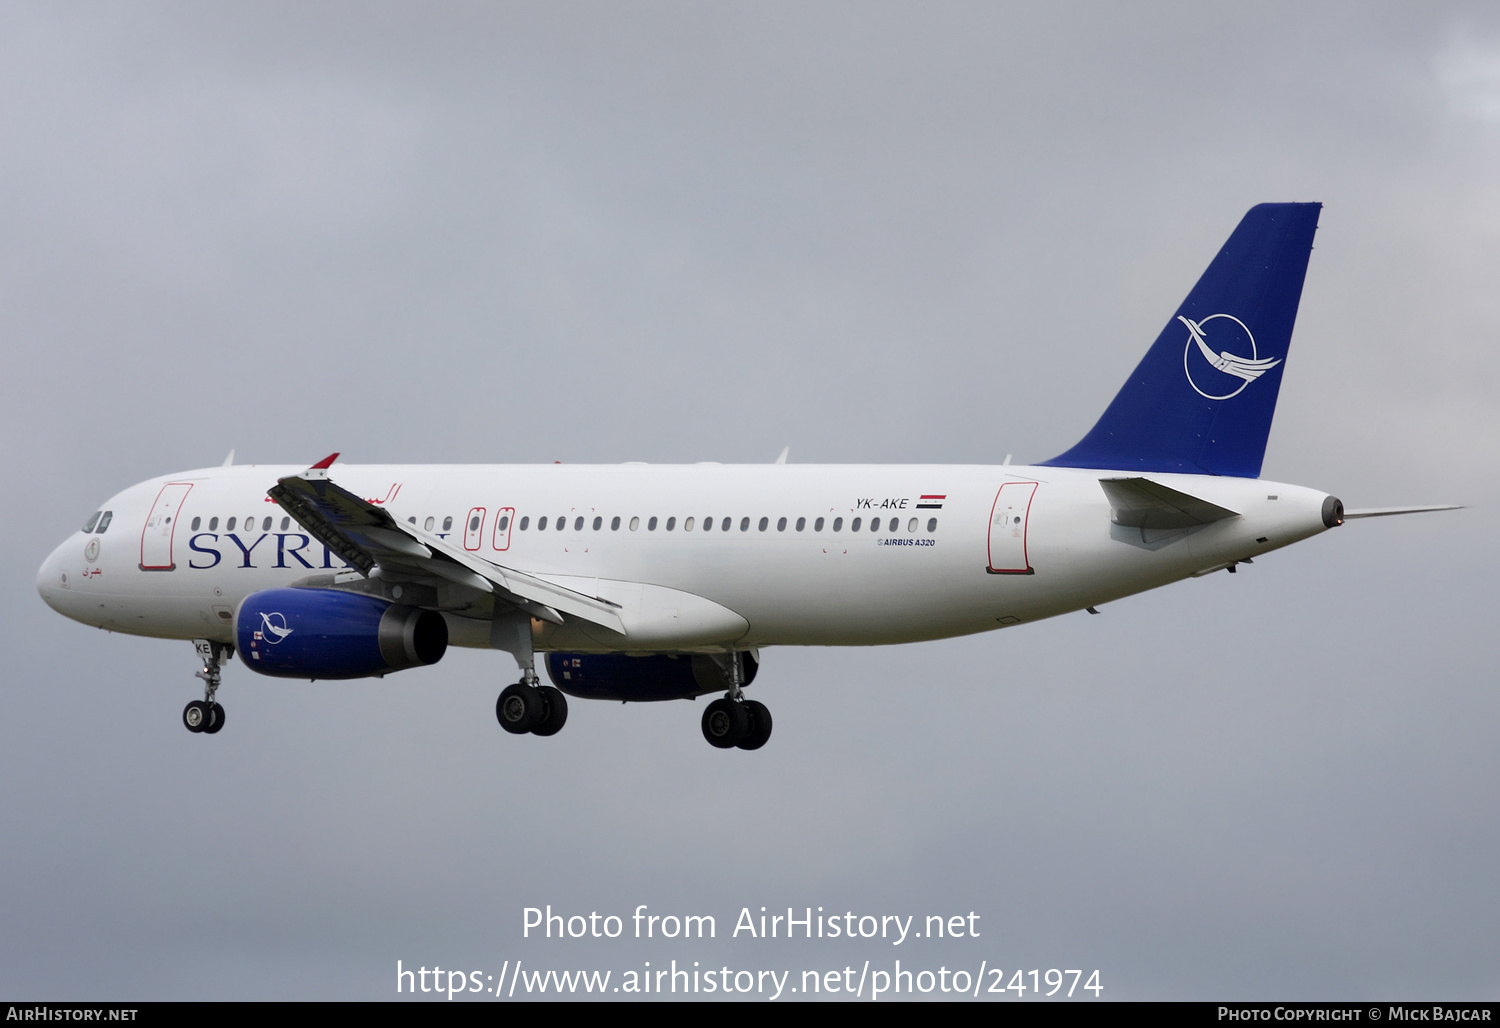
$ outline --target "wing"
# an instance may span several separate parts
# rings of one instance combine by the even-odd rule
[[[487,593],[542,620],[562,625],[564,613],[625,634],[618,604],[557,585],[516,570],[491,563],[409,523],[400,522],[387,511],[360,498],[328,479],[329,459],[301,473],[281,479],[267,493],[311,535],[367,577],[378,568],[408,578],[439,584],[454,583]]]

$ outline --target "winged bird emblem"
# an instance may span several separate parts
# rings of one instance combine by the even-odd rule
[[[1249,329],[1238,319],[1226,314],[1215,314],[1196,322],[1180,314],[1178,318],[1189,330],[1189,342],[1184,354],[1184,366],[1190,382],[1198,393],[1210,399],[1227,399],[1239,393],[1245,386],[1281,363],[1281,359],[1269,358],[1259,359],[1253,356],[1255,343]],[[1204,359],[1216,370],[1243,380],[1239,387],[1226,394],[1216,395],[1206,392],[1194,381],[1186,358],[1194,343]],[[1225,351],[1216,351],[1208,344],[1204,327],[1206,323],[1217,318],[1223,318],[1234,322],[1243,330],[1251,345],[1252,356],[1244,357]]]
[[[279,612],[268,614],[263,612],[260,615],[262,619],[265,642],[275,645],[294,632],[294,630],[286,626],[284,617]],[[272,622],[273,617],[276,621]]]

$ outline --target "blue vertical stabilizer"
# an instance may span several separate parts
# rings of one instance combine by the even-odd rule
[[[1248,212],[1091,431],[1072,449],[1042,464],[1051,466],[1259,477],[1321,205],[1317,203],[1260,204]]]

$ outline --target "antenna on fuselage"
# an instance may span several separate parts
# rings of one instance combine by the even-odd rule
[[[232,448],[228,453],[221,466],[228,467],[233,465],[236,450]]]
[[[783,465],[787,463],[790,448],[788,444],[783,450],[775,461],[774,463],[778,465]]]

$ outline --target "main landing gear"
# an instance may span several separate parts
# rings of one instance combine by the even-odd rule
[[[732,655],[729,667],[731,687],[725,696],[710,703],[705,710],[702,719],[702,729],[705,739],[713,746],[721,749],[738,748],[752,751],[763,746],[771,736],[773,723],[768,707],[757,701],[744,699],[741,682],[743,675],[742,655],[737,652]]]
[[[224,708],[214,699],[221,682],[221,667],[223,661],[233,659],[234,645],[195,639],[195,645],[204,662],[203,669],[195,675],[205,682],[205,698],[201,701],[195,700],[188,703],[184,709],[182,717],[184,726],[192,733],[215,734],[222,729],[225,719]]]
[[[522,681],[509,686],[501,692],[496,705],[496,716],[502,728],[512,734],[532,734],[540,736],[555,735],[566,723],[568,710],[565,694],[551,686],[539,686],[535,684],[537,678],[534,668],[528,668]]]

